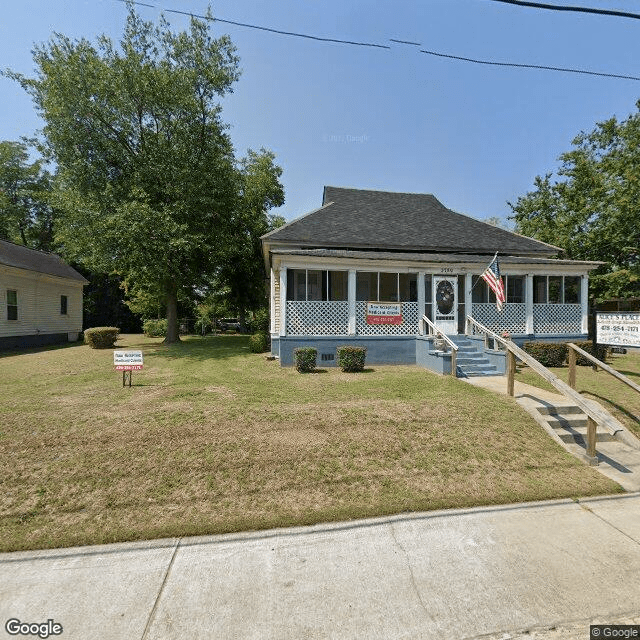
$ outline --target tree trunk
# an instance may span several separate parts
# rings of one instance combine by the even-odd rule
[[[240,332],[244,334],[247,333],[246,318],[246,312],[244,308],[239,309],[238,317],[240,326]]]
[[[177,288],[175,282],[169,282],[167,286],[167,333],[164,342],[166,344],[170,344],[180,342],[177,308]]]

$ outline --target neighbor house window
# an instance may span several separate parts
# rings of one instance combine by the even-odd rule
[[[7,290],[7,319],[11,321],[12,320],[14,321],[18,319],[18,307],[17,290]]]
[[[60,311],[61,315],[67,315],[68,303],[68,297],[65,295],[61,295],[60,302]]]
[[[303,269],[287,269],[287,301],[347,301],[348,271],[309,270]]]

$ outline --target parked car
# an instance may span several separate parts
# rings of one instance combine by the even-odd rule
[[[222,331],[233,330],[240,331],[241,326],[239,320],[236,318],[224,318],[217,320],[216,324],[218,329]]]

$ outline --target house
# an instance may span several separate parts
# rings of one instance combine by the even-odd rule
[[[43,345],[77,340],[82,327],[83,286],[89,282],[80,274],[54,254],[30,249],[0,239],[0,349]]]
[[[447,371],[447,356],[434,348],[434,334],[443,333],[455,343],[476,346],[484,337],[479,325],[497,333],[508,332],[515,342],[536,339],[559,341],[586,339],[588,322],[588,273],[602,263],[558,259],[560,248],[505,230],[449,210],[431,194],[395,193],[326,186],[321,207],[262,237],[264,261],[270,277],[271,340],[273,353],[283,365],[293,365],[293,349],[303,346],[317,347],[320,364],[331,365],[337,346],[347,344],[367,347],[368,364],[417,363],[442,372]],[[498,312],[494,295],[481,276],[497,251],[506,294],[506,305]],[[486,354],[498,371],[504,370],[504,355]]]

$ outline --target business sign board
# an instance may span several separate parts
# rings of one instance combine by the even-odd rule
[[[114,366],[116,371],[126,371],[139,370],[143,369],[143,356],[142,351],[114,351]]]
[[[640,347],[640,313],[596,313],[596,339],[598,344],[629,347]]]
[[[401,303],[388,303],[368,302],[366,310],[366,320],[367,324],[374,324],[378,325],[389,324],[397,325],[402,324],[403,320]]]

